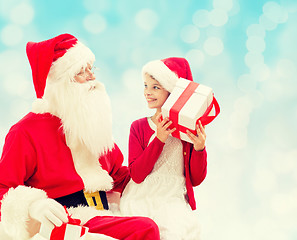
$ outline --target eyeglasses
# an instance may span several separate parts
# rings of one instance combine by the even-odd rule
[[[82,70],[77,74],[76,75],[76,76],[83,77],[88,77],[92,74],[93,75],[95,75],[95,71],[96,72],[100,69],[94,66],[90,69],[91,68],[86,68],[83,70]]]

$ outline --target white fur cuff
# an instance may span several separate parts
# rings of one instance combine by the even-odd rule
[[[10,188],[8,192],[5,195],[2,201],[1,212],[1,222],[6,233],[14,239],[25,240],[29,239],[29,234],[27,230],[27,224],[29,217],[28,209],[31,204],[32,203],[37,200],[47,198],[47,194],[42,190],[34,188],[22,186],[19,186],[15,188]]]

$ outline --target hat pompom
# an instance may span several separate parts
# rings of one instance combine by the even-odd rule
[[[32,105],[32,112],[35,113],[40,114],[45,113],[49,111],[49,105],[47,100],[46,99],[38,98],[36,99],[35,99]]]

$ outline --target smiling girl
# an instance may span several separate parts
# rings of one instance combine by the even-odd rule
[[[199,185],[204,179],[206,175],[207,161],[207,156],[205,148],[205,144],[206,136],[204,127],[199,123],[196,128],[196,135],[190,132],[187,133],[193,144],[181,140],[170,136],[176,129],[169,126],[173,123],[167,118],[161,119],[161,108],[173,89],[178,78],[184,78],[192,81],[192,74],[187,60],[183,58],[169,58],[161,60],[156,60],[148,63],[143,67],[144,93],[149,108],[157,110],[153,116],[142,118],[133,122],[131,126],[129,140],[129,167],[131,179],[123,193],[120,206],[123,215],[136,216],[134,215],[150,217],[158,224],[160,232],[161,239],[166,240],[196,240],[200,239],[199,235],[200,229],[198,222],[197,216],[192,210],[196,209],[193,187]]]

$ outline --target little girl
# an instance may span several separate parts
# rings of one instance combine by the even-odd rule
[[[144,89],[144,95],[147,101],[149,108],[156,109],[156,113],[151,117],[142,118],[133,122],[131,126],[129,140],[129,166],[131,179],[123,193],[121,200],[120,207],[122,214],[134,216],[136,215],[150,217],[158,224],[160,232],[161,240],[198,240],[200,230],[196,214],[192,210],[196,210],[196,205],[194,197],[193,186],[199,185],[204,179],[206,175],[207,160],[207,156],[205,148],[205,142],[206,136],[204,127],[199,123],[196,128],[196,135],[188,131],[187,135],[192,140],[193,144],[178,139],[171,136],[171,134],[176,128],[170,129],[171,121],[167,118],[161,120],[161,107],[173,89],[178,78],[184,78],[192,81],[192,74],[187,60],[183,58],[168,58],[166,59],[153,61],[148,63],[143,67]]]

